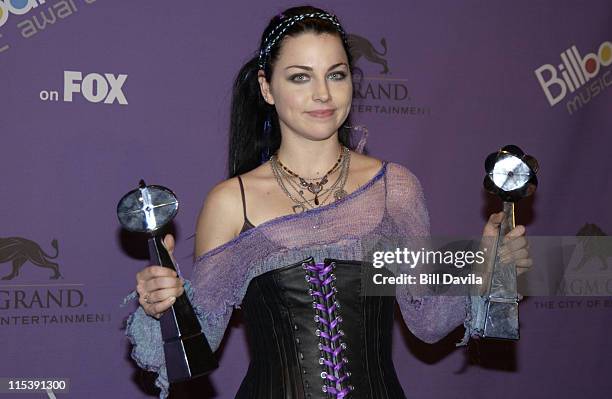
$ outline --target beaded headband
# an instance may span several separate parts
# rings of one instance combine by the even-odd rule
[[[336,16],[325,12],[316,12],[314,13],[308,13],[296,15],[283,20],[268,34],[263,43],[259,53],[259,61],[258,65],[262,70],[266,66],[270,52],[272,48],[284,34],[286,30],[297,22],[306,18],[314,18],[326,20],[333,24],[341,35],[342,39],[345,44],[347,43],[346,35]],[[279,14],[281,19],[286,16],[283,14]]]

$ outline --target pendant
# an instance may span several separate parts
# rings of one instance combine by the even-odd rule
[[[337,201],[338,200],[345,197],[348,193],[343,189],[340,189],[334,192],[334,197]]]
[[[297,204],[292,207],[294,213],[301,213],[305,211],[307,209],[301,204]]]
[[[316,194],[314,200],[315,205],[319,206],[317,205],[319,205],[318,194]]]
[[[311,183],[308,188],[311,193],[318,194],[322,189],[322,185],[318,183]]]

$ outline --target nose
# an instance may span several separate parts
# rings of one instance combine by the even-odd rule
[[[317,84],[316,82],[314,86],[313,100],[316,101],[326,102],[330,99],[330,94],[326,79],[321,80],[317,80]]]

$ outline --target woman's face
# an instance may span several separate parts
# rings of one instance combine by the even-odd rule
[[[263,96],[269,104],[274,104],[279,117],[280,126],[283,136],[288,133],[296,134],[314,140],[325,140],[334,134],[346,119],[350,110],[352,97],[352,82],[347,59],[341,40],[337,35],[305,33],[295,37],[288,36],[284,38],[273,72],[271,82],[266,82],[260,69],[259,81]]]

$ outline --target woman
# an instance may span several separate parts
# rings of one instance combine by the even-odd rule
[[[472,336],[479,336],[472,323],[473,312],[478,310],[478,296],[418,296],[399,285],[395,296],[363,295],[362,279],[367,270],[361,263],[369,243],[401,237],[428,237],[429,220],[418,178],[401,165],[361,154],[362,142],[357,151],[351,150],[349,112],[351,107],[353,66],[345,33],[336,17],[314,7],[295,7],[274,17],[262,36],[260,52],[243,67],[236,78],[232,107],[229,179],[216,185],[208,194],[197,221],[193,280],[185,281],[168,269],[153,265],[137,273],[137,291],[141,307],[129,317],[127,333],[134,346],[132,355],[141,367],[160,373],[156,383],[163,399],[169,393],[157,318],[186,290],[213,350],[218,348],[234,307],[243,309],[251,348],[251,363],[236,398],[280,399],[295,398],[405,398],[391,359],[391,328],[396,300],[409,330],[426,342],[436,342],[462,323],[467,327],[462,345]],[[530,266],[522,225],[509,232],[504,249],[507,259],[513,259],[521,270]],[[495,236],[503,214],[492,214],[482,234]],[[164,242],[171,251],[175,246],[171,235]]]

